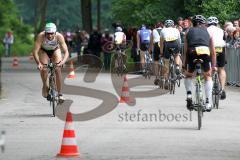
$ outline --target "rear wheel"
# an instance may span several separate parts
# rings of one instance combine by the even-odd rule
[[[202,126],[202,120],[203,112],[201,104],[200,106],[199,104],[197,108],[198,108],[197,112],[198,110],[198,130],[200,130]]]

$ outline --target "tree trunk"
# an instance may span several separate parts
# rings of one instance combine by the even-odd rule
[[[97,0],[97,27],[98,31],[101,31],[101,1],[99,0]]]
[[[39,28],[41,32],[42,29],[43,31],[46,21],[46,12],[48,0],[41,0],[41,4],[40,15],[41,19]]]
[[[91,0],[81,0],[81,6],[82,24],[83,30],[88,31],[86,32],[91,33],[92,29],[92,22],[91,7]]]
[[[43,30],[45,24],[46,14],[47,4],[48,0],[38,0],[36,1],[35,2],[35,6],[34,13],[35,11],[34,16],[35,16],[34,19],[34,28],[35,40],[36,38],[37,34]]]

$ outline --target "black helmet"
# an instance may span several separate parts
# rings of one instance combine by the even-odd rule
[[[205,24],[206,22],[206,18],[204,16],[200,15],[195,15],[194,17],[193,15],[192,22],[196,24],[198,23],[201,24]]]

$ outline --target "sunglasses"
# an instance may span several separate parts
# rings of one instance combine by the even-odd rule
[[[46,33],[47,35],[51,35],[56,34],[54,32],[52,33]]]

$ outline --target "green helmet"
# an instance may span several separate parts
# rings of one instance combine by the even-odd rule
[[[47,23],[45,26],[45,32],[48,33],[55,33],[57,29],[55,24],[53,23]]]

